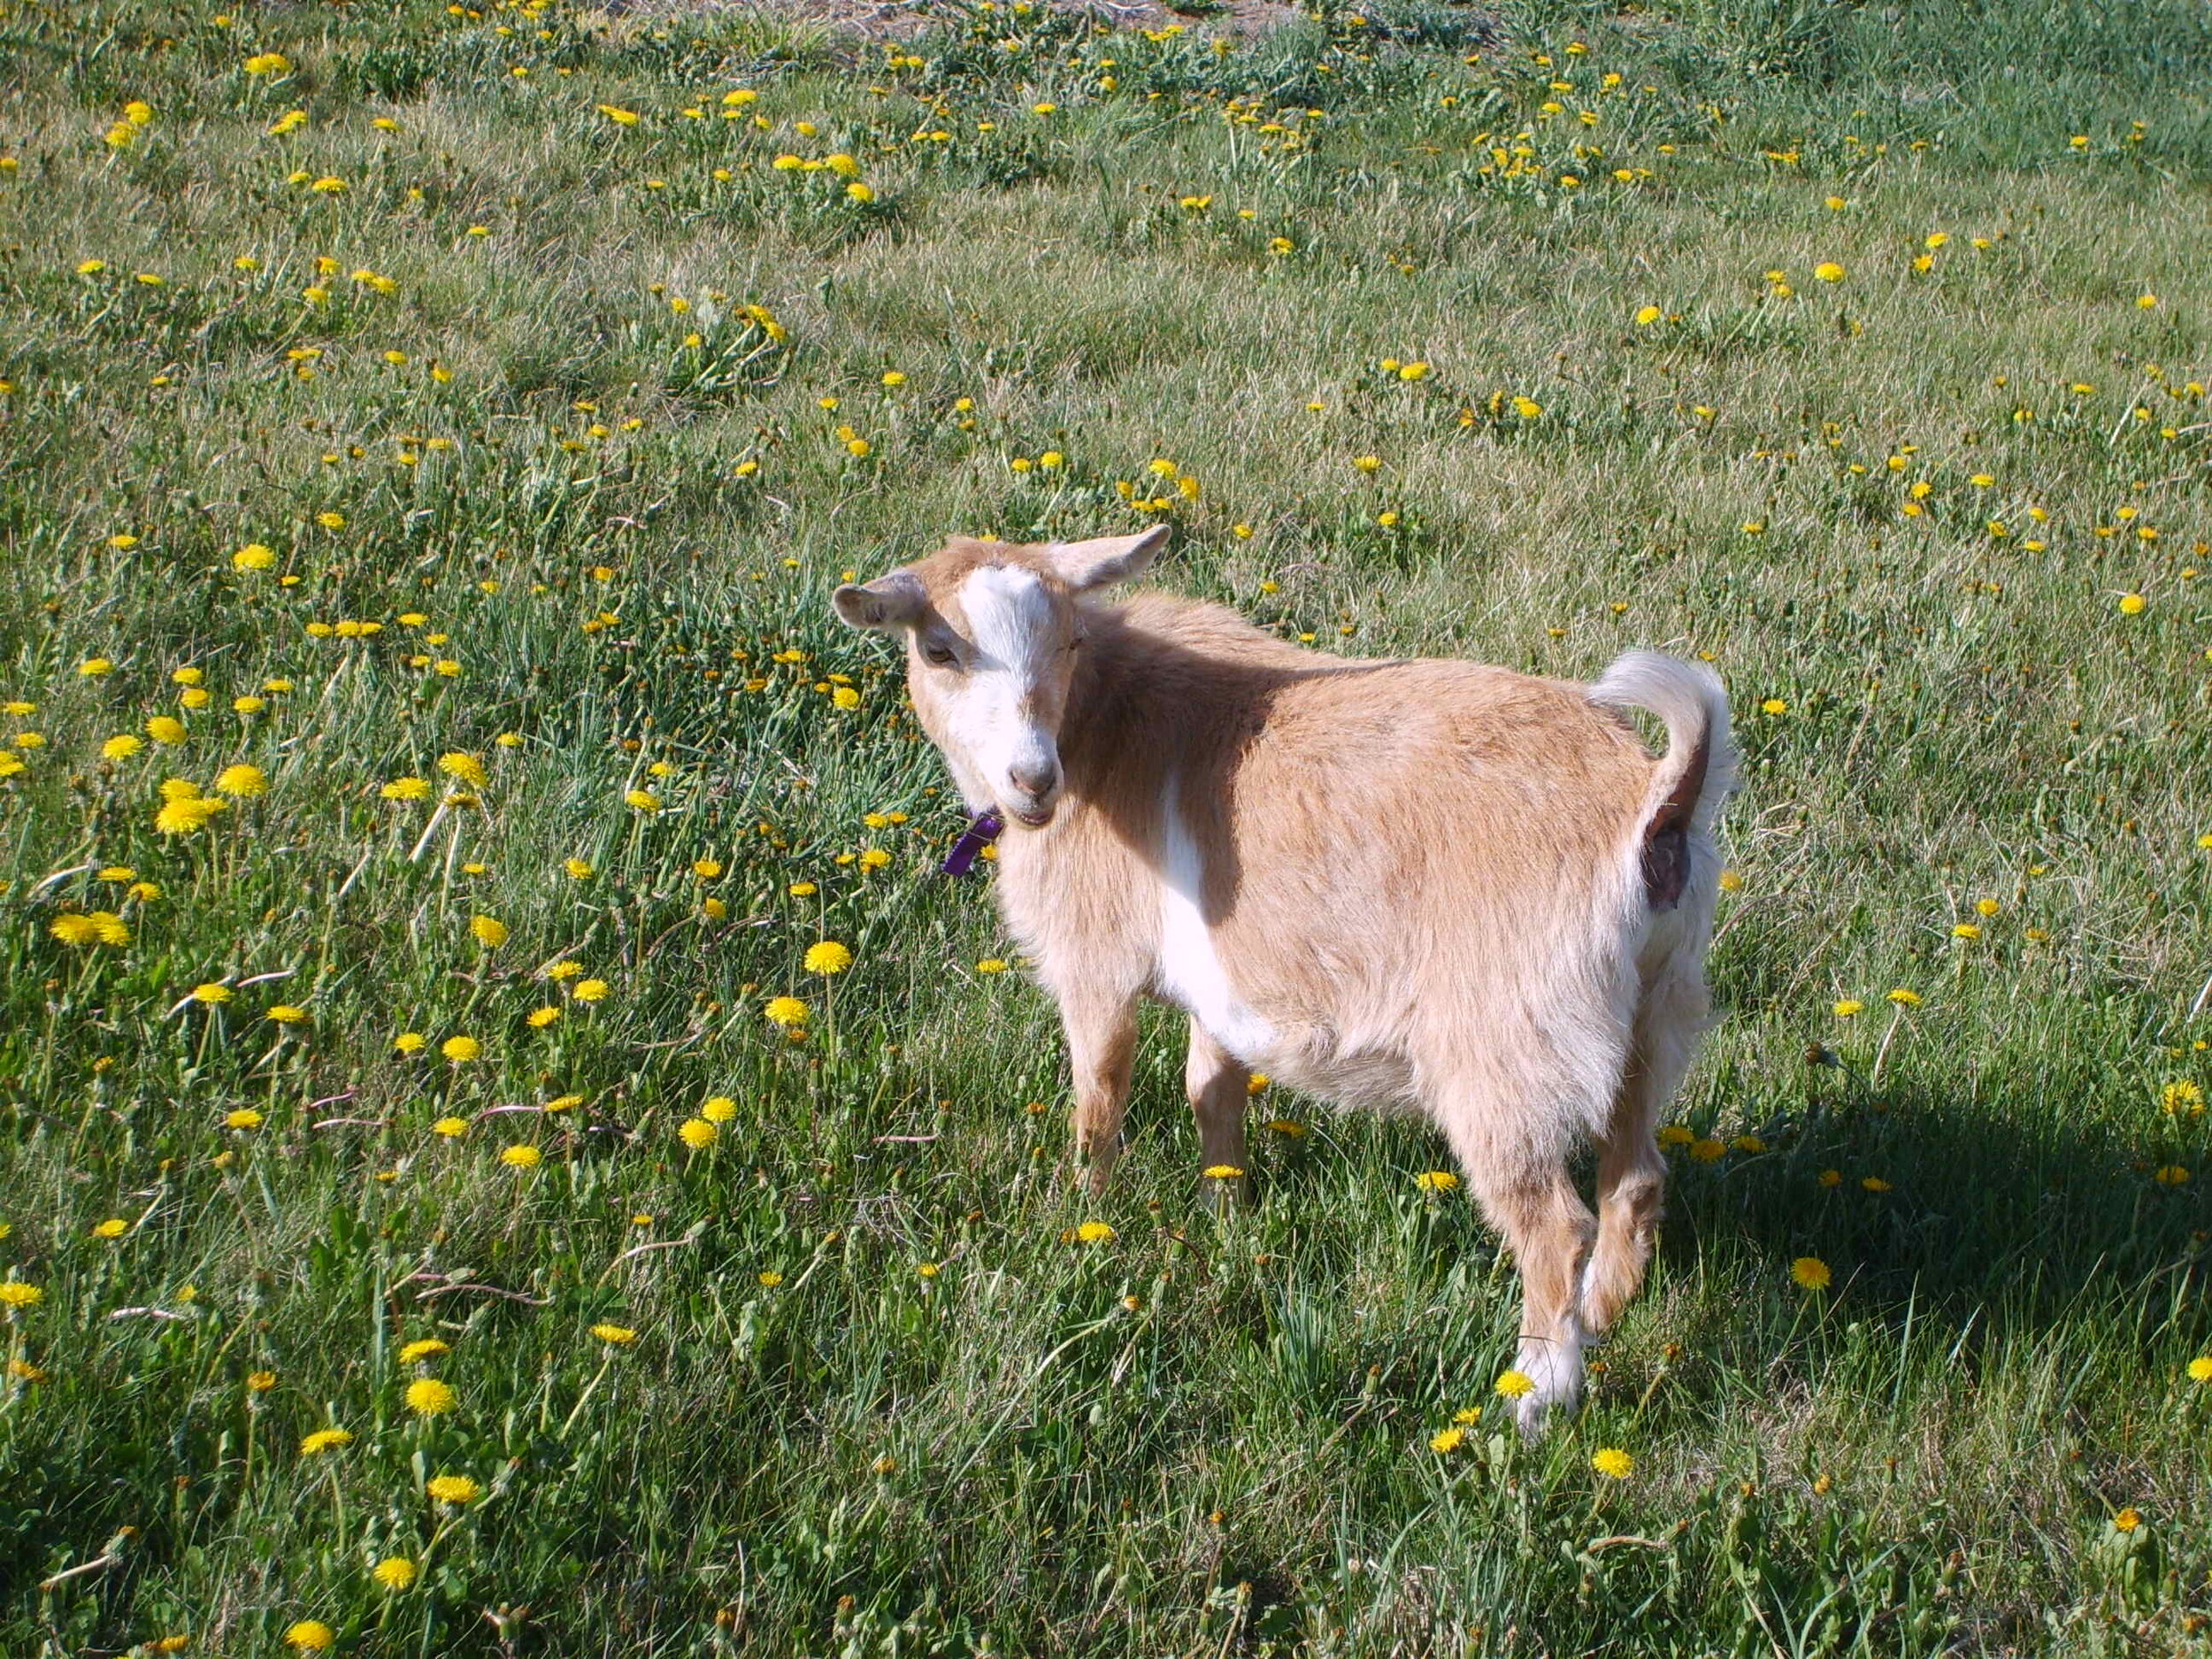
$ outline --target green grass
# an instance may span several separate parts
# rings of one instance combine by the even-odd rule
[[[2206,1240],[2209,833],[2212,287],[2212,35],[2197,4],[1845,7],[1707,0],[1675,11],[1323,4],[1281,32],[1217,52],[1208,32],[1092,34],[1064,14],[954,9],[896,48],[741,14],[178,6],[5,4],[0,112],[0,696],[21,700],[0,790],[0,1277],[42,1294],[6,1312],[0,1402],[0,1650],[90,1656],[188,1632],[196,1653],[267,1656],[305,1619],[361,1655],[2212,1653]],[[985,887],[933,873],[960,819],[881,644],[834,626],[826,594],[961,533],[1098,534],[1151,520],[1179,525],[1158,580],[1352,653],[1448,652],[1584,678],[1632,643],[1709,654],[1730,681],[1747,761],[1712,970],[1724,1014],[1684,1096],[1665,1248],[1578,1417],[1525,1447],[1490,1398],[1517,1317],[1512,1268],[1463,1200],[1415,1186],[1448,1155],[1427,1128],[1262,1094],[1256,1209],[1217,1217],[1202,1201],[1172,1021],[1148,1025],[1127,1158],[1098,1204],[1071,1185],[1056,1022],[994,928]],[[194,831],[159,833],[160,785],[242,763],[268,780]],[[54,924],[103,910],[129,942],[69,944]],[[677,1133],[715,1095],[736,1107],[704,1149]],[[187,741],[103,756],[165,714]],[[810,1003],[803,1041],[763,1017],[780,995]],[[856,954],[834,980],[802,965],[823,938]],[[457,1399],[426,1418],[404,1396],[426,1375]],[[437,1474],[480,1482],[473,1503],[431,1502]]]

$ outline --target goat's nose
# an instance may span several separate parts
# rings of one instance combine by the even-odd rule
[[[1014,787],[1033,799],[1041,800],[1050,795],[1059,783],[1059,769],[1056,761],[1044,760],[1034,762],[1017,762],[1009,766],[1009,778]]]

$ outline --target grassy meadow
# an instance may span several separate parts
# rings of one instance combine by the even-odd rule
[[[1322,0],[1260,32],[1201,5],[1122,27],[1006,0],[831,26],[722,8],[0,3],[0,1652],[12,1655],[2211,1655],[2212,520],[2212,13],[2193,1],[1594,5]],[[1101,1202],[1071,1182],[1057,1021],[993,923],[987,883],[934,873],[962,820],[883,642],[837,626],[826,595],[959,533],[1102,534],[1172,520],[1156,580],[1348,654],[1455,653],[1583,679],[1631,644],[1705,655],[1729,681],[1747,760],[1712,968],[1722,1016],[1668,1129],[1674,1181],[1662,1256],[1571,1420],[1523,1445],[1494,1394],[1517,1321],[1516,1282],[1428,1128],[1256,1092],[1253,1209],[1217,1214],[1200,1187],[1176,1020],[1148,1021],[1125,1160]]]

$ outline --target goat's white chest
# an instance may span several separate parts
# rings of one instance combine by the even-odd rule
[[[1268,1022],[1238,999],[1203,914],[1203,852],[1179,813],[1175,784],[1171,778],[1162,800],[1163,853],[1159,872],[1159,943],[1153,975],[1156,993],[1187,1010],[1225,1049],[1252,1064],[1271,1046],[1275,1034]]]

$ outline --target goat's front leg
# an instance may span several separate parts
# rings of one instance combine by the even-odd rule
[[[1246,1129],[1250,1071],[1230,1054],[1194,1019],[1191,1020],[1185,1087],[1194,1111],[1200,1139],[1202,1169],[1231,1167],[1241,1171],[1248,1170]],[[1237,1198],[1249,1198],[1249,1175],[1240,1173],[1223,1183]]]
[[[1063,1000],[1061,1012],[1071,1058],[1074,1094],[1072,1128],[1079,1158],[1087,1166],[1087,1185],[1094,1195],[1105,1190],[1120,1150],[1120,1135],[1129,1089],[1137,1029],[1134,998]]]

